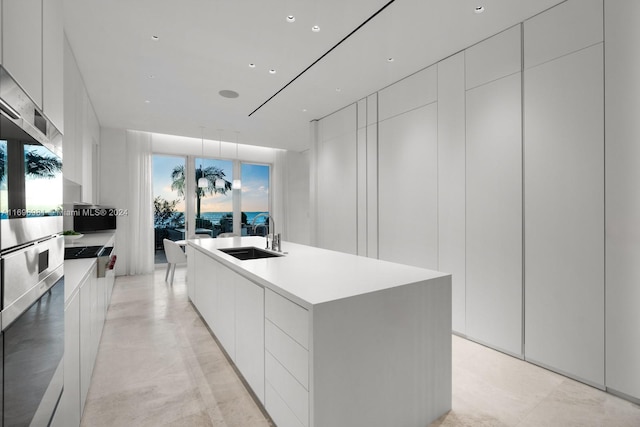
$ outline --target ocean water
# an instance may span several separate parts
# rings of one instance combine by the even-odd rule
[[[219,224],[222,217],[227,214],[231,214],[231,212],[203,212],[200,216],[204,219],[210,220],[214,224]],[[247,216],[247,223],[251,224],[254,218],[262,212],[244,212]],[[264,224],[267,218],[264,217],[259,217],[255,224]],[[267,211],[263,213],[268,213]]]

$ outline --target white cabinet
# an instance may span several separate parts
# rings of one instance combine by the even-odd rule
[[[42,31],[43,35],[42,44],[42,88],[43,92],[42,99],[42,107],[44,113],[60,132],[64,132],[63,86],[64,37],[63,28],[63,0],[42,0],[43,10]]]
[[[80,325],[80,293],[76,291],[67,303],[65,309],[65,341],[64,364],[64,387],[63,394],[56,413],[56,419],[60,422],[56,425],[66,426],[79,426],[81,417],[80,396]]]
[[[92,336],[92,329],[94,329],[92,312],[95,310],[95,304],[96,268],[95,263],[89,273],[88,277],[80,286],[80,338],[80,364],[79,368],[80,376],[80,408],[83,410],[89,388],[91,377],[93,370],[93,363],[95,359],[95,351],[93,347]]]
[[[42,0],[3,0],[2,7],[2,43],[3,67],[7,69],[12,76],[16,80],[38,107],[42,108],[42,77],[42,57],[43,53],[42,44],[43,35],[42,28]]]
[[[195,250],[192,246],[187,245],[185,249],[186,256],[188,261],[192,261],[187,263],[187,291],[188,297],[193,303],[195,300],[195,291],[196,263],[195,261],[196,257]]]
[[[353,254],[357,254],[357,186],[356,159],[357,137],[357,112],[354,104],[321,120],[318,125],[317,188],[317,210],[318,214],[317,229],[317,246],[324,248]]]
[[[605,255],[604,248],[605,197],[604,190],[604,99],[603,44],[598,44],[525,71],[525,139],[524,143],[525,233],[525,358],[603,388],[605,373],[604,334]]]
[[[525,69],[533,67],[603,41],[603,0],[568,0],[524,22],[524,65]]]
[[[438,239],[437,180],[437,103],[433,103],[379,122],[378,147],[378,192],[379,208],[378,225],[379,259],[437,270],[438,264],[437,243]]]
[[[96,202],[99,195],[97,189],[97,171],[100,163],[98,146],[100,139],[100,127],[86,90],[80,71],[76,63],[70,45],[64,40],[64,121],[65,136],[63,140],[64,161],[63,166],[63,173],[65,178],[82,185],[81,202]]]
[[[466,100],[466,232],[466,332],[469,337],[515,355],[522,355],[522,149],[521,106],[521,75],[518,73],[467,91]]]
[[[437,66],[431,66],[391,85],[383,89],[378,92],[378,121],[382,121],[395,116],[434,102],[437,100]]]
[[[193,288],[189,297],[224,348],[229,357],[233,360],[260,401],[264,402],[264,289],[239,275],[223,265],[191,247],[187,245],[187,256],[188,286]]]
[[[214,320],[213,330],[232,360],[235,360],[235,314],[236,310],[235,291],[235,273],[220,264],[216,263],[218,279],[218,291]]]
[[[265,338],[264,343],[266,394],[265,399],[265,407],[278,426],[309,426],[309,314],[307,310],[270,290],[265,290]]]
[[[235,280],[236,299],[235,312],[235,362],[238,367],[260,401],[264,403],[264,323],[264,288],[253,283],[240,275],[236,275]]]
[[[605,37],[606,41],[605,58],[605,98],[606,120],[605,126],[606,238],[606,387],[640,401],[640,317],[640,312],[638,308],[640,275],[640,241],[637,221],[640,217],[640,195],[637,188],[640,178],[640,157],[637,152],[640,139],[640,106],[638,95],[638,76],[640,28],[637,21],[640,14],[640,2],[633,0],[617,1],[605,1]]]
[[[189,265],[194,265],[195,277],[194,298],[192,301],[202,316],[214,333],[217,326],[218,284],[218,263],[212,261],[205,255],[198,251],[195,251],[195,256],[187,259],[189,270]]]
[[[465,306],[466,308],[465,281],[466,272],[465,263],[465,190],[465,136],[465,62],[464,53],[460,53],[438,63],[438,204],[438,270],[452,273],[452,329],[461,334],[466,334]]]
[[[517,25],[500,33],[465,50],[466,84],[466,90],[471,89],[513,74],[521,71],[521,25]]]

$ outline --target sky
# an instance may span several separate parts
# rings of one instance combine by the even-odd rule
[[[269,167],[265,165],[243,164],[242,171],[241,210],[246,212],[259,211],[268,211]],[[171,172],[176,165],[184,165],[185,158],[176,156],[153,155],[153,189],[154,197],[159,196],[169,201],[175,200],[179,198],[176,192],[171,190]],[[232,212],[232,193],[228,191],[226,195],[219,194],[209,195],[202,199],[201,204],[202,212]],[[202,163],[203,167],[213,166],[220,167],[223,171],[227,180],[232,182],[233,172],[233,162],[229,160],[204,159]],[[185,207],[184,198],[181,198],[177,206],[177,211],[184,212]],[[196,167],[200,167],[201,159],[196,159]]]

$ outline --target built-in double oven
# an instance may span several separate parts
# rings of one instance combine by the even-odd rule
[[[0,280],[1,284],[0,341],[0,427],[17,426],[49,426],[63,391],[64,321],[64,241],[60,234],[63,225],[62,196],[63,187],[61,135],[4,69],[0,66]]]

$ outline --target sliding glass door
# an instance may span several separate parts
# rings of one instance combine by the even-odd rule
[[[182,240],[198,237],[209,237],[213,238],[231,235],[265,235],[267,231],[267,216],[270,211],[270,183],[271,166],[267,164],[244,163],[238,160],[178,156],[153,154],[154,227],[156,263],[165,263],[163,239]]]
[[[222,233],[233,233],[233,201],[234,195],[232,190],[233,168],[233,161],[227,160],[204,158],[195,158],[195,180],[197,185],[195,193],[196,197],[195,210],[195,230],[194,235],[208,235],[215,238]]]
[[[185,238],[186,223],[185,180],[186,158],[181,156],[173,156],[154,154],[152,160],[153,181],[154,241],[155,263],[166,263],[163,244],[163,239],[176,240],[181,240]]]
[[[241,192],[242,233],[246,235],[265,235],[267,231],[267,216],[270,210],[270,166],[262,164],[241,163],[241,181],[242,183]]]

